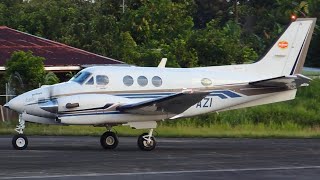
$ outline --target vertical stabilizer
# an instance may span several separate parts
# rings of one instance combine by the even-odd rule
[[[291,75],[301,73],[305,60],[312,36],[316,21],[316,18],[300,18],[295,21],[291,23],[287,29],[272,47],[270,50],[261,60],[249,67],[249,71],[253,71],[260,74],[262,73],[273,77]]]

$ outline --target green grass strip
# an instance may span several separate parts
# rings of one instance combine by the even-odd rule
[[[155,136],[160,137],[216,137],[223,138],[221,137],[244,138],[316,138],[320,137],[320,128],[310,128],[302,127],[296,124],[289,123],[285,123],[281,125],[273,124],[266,125],[261,123],[255,125],[251,124],[239,125],[234,126],[229,124],[218,124],[210,126],[201,127],[187,126],[183,126],[179,125],[175,126],[166,126],[162,125],[155,129]],[[77,136],[81,135],[90,136],[100,136],[107,129],[102,127],[82,126],[64,126],[46,125],[28,124],[25,133],[29,135],[66,135]],[[137,136],[146,131],[147,130],[138,130],[132,129],[126,126],[119,126],[114,128],[114,131],[118,133],[119,136]],[[14,127],[10,124],[3,124],[0,128],[0,134],[14,134]]]

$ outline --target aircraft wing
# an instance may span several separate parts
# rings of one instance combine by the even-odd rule
[[[200,101],[206,96],[211,93],[209,92],[199,92],[185,91],[183,92],[151,100],[141,102],[132,104],[121,105],[117,107],[117,110],[124,112],[126,112],[136,114],[152,115],[171,114],[179,114],[183,112],[192,106]]]
[[[280,88],[295,89],[302,86],[308,86],[311,79],[303,75],[299,74],[291,76],[283,76],[270,79],[267,79],[259,81],[251,82],[249,84],[254,86],[257,87],[273,87]]]

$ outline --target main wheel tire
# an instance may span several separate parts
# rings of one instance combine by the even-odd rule
[[[101,136],[100,140],[101,146],[105,149],[115,149],[117,147],[118,143],[119,142],[117,137],[115,133],[113,132],[106,132]]]
[[[28,144],[28,140],[26,136],[22,134],[17,134],[19,135],[15,135],[12,140],[12,144],[14,149],[19,150],[23,150],[27,148]]]
[[[144,151],[150,151],[154,149],[155,149],[156,145],[156,141],[154,137],[151,137],[151,140],[149,144],[146,139],[143,137],[149,134],[148,133],[144,133],[142,134],[138,137],[138,139],[137,143],[139,148]]]

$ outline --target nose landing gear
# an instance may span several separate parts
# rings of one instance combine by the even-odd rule
[[[19,124],[15,129],[16,133],[17,132],[19,133],[13,137],[12,142],[13,148],[18,150],[22,150],[26,149],[28,145],[28,141],[27,137],[23,134],[23,132],[25,128],[25,121],[22,119],[22,115],[20,113],[19,118]]]
[[[14,149],[18,150],[22,150],[26,149],[28,145],[28,141],[27,137],[23,134],[17,134],[19,135],[15,135],[12,140],[12,144],[14,148]]]

